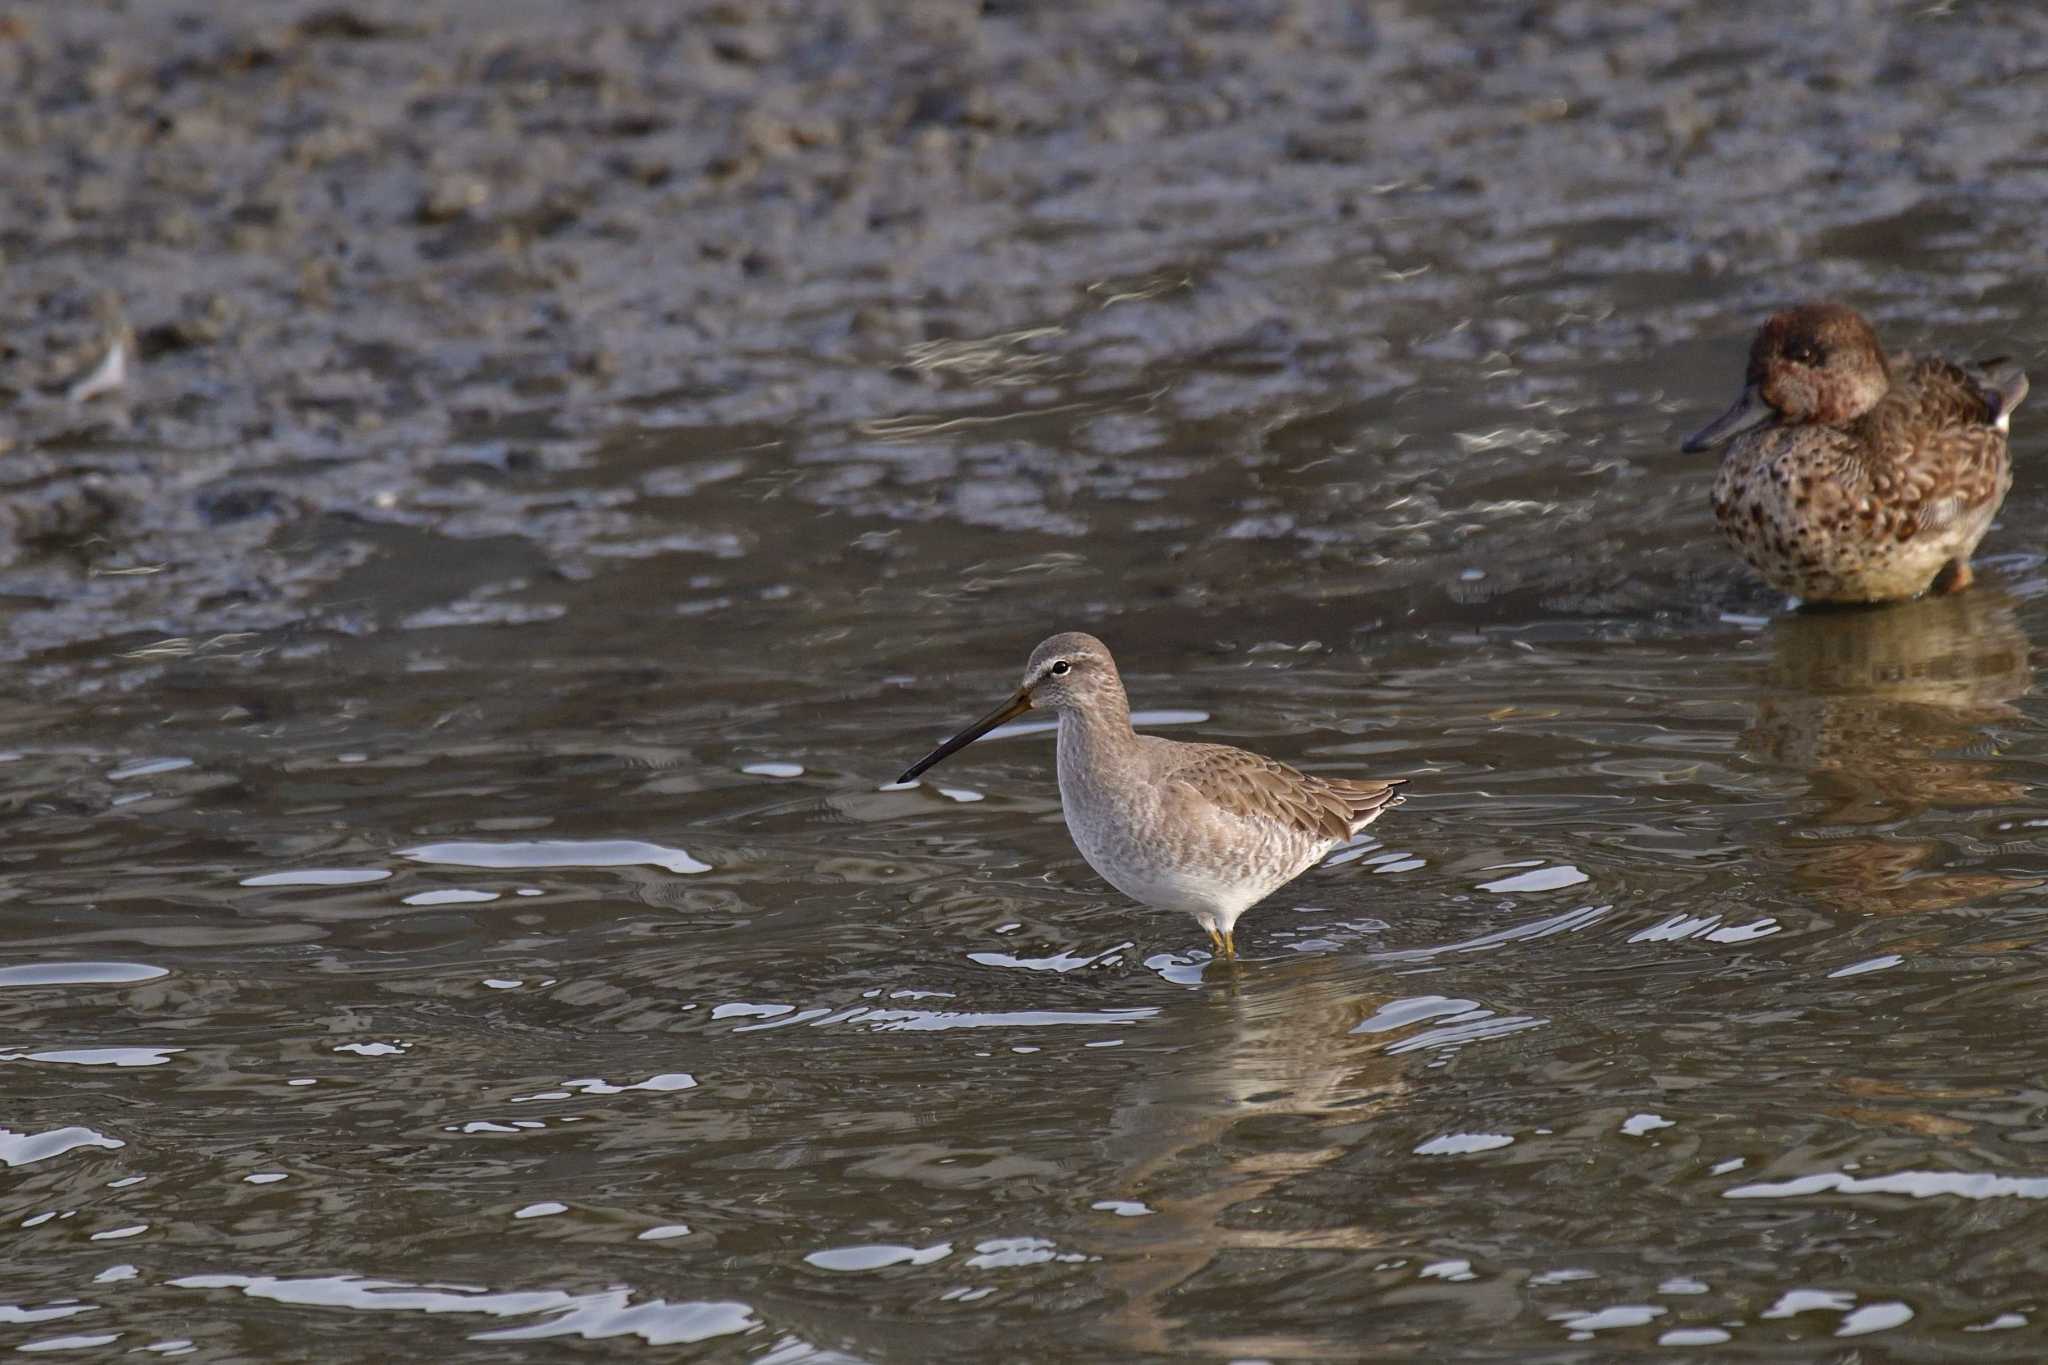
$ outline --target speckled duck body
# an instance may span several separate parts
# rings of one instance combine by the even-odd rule
[[[1774,316],[1755,339],[1744,393],[1729,413],[1685,444],[1689,451],[1727,444],[1711,500],[1725,539],[1771,586],[1810,602],[1873,602],[1910,598],[1934,586],[1949,592],[1969,585],[1971,560],[2012,484],[2007,435],[2010,414],[2027,392],[2026,376],[2002,360],[1967,367],[1932,357],[1884,354],[1868,324],[1851,310],[1834,304],[1806,304]]]

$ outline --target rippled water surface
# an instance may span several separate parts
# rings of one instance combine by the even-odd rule
[[[2028,7],[1838,4],[1821,14],[1666,5],[1009,7],[396,6],[199,17],[149,4],[30,9],[0,36],[0,67],[29,93],[0,124],[18,179],[0,215],[12,286],[0,777],[0,1345],[88,1360],[145,1352],[217,1360],[2038,1360],[2048,1276],[2048,741],[2035,642],[2048,638],[2048,441],[2028,408],[2013,431],[2018,482],[1968,595],[1879,610],[1791,614],[1716,544],[1705,503],[1712,469],[1675,445],[1735,394],[1747,331],[1778,301],[1824,291],[1858,302],[1895,344],[2007,353],[2048,374],[2040,203],[2048,189],[2048,21]],[[903,790],[888,777],[1011,689],[1032,643],[1061,627],[1108,639],[1150,729],[1250,746],[1316,771],[1409,778],[1409,803],[1244,920],[1238,969],[1209,962],[1200,929],[1112,894],[1080,861],[1062,825],[1044,728],[992,738]],[[140,346],[126,391],[78,404],[45,382],[98,325]]]

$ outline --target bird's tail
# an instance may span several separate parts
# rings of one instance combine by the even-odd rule
[[[1351,820],[1351,832],[1354,836],[1391,808],[1403,803],[1404,798],[1393,789],[1405,784],[1406,778],[1380,781],[1325,780],[1348,807]]]
[[[2010,416],[2030,391],[2026,373],[2010,357],[1998,357],[1978,362],[1970,368],[1970,375],[1986,402],[1988,423],[2002,430],[2007,429]]]

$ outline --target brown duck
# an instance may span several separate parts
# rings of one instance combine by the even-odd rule
[[[1964,367],[1935,357],[1886,356],[1872,328],[1857,312],[1838,303],[1800,303],[1768,319],[1752,343],[1743,394],[1726,413],[1683,443],[1688,454],[1727,444],[1713,492],[1713,508],[1724,537],[1771,586],[1810,602],[1873,602],[1911,598],[1928,589],[1956,592],[1972,582],[1970,560],[2012,484],[2007,435],[2010,415],[2029,391],[2025,374],[2004,358]]]

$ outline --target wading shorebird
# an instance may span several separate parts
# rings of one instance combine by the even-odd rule
[[[1065,820],[1082,857],[1104,880],[1143,905],[1191,914],[1208,932],[1219,955],[1235,958],[1234,925],[1245,911],[1302,873],[1404,799],[1393,791],[1404,780],[1354,781],[1315,776],[1239,748],[1135,734],[1126,693],[1110,650],[1092,635],[1071,631],[1048,638],[1033,651],[1016,694],[907,769],[897,781],[905,783],[1010,719],[1037,707],[1058,712],[1057,771]]]
[[[1962,589],[1973,581],[1970,560],[2012,484],[2007,435],[2010,415],[2029,391],[2025,374],[2003,357],[1964,367],[1935,357],[1886,356],[1870,324],[1846,305],[1803,303],[1769,318],[1752,342],[1743,394],[1726,413],[1682,444],[1688,454],[1727,444],[1713,494],[1714,515],[1726,539],[1772,587],[1811,602],[1878,602]]]

